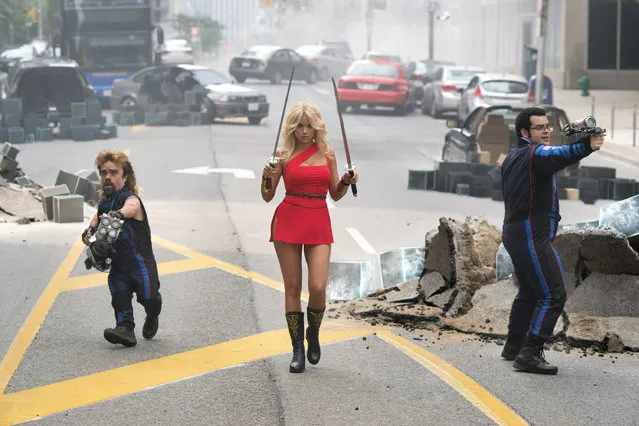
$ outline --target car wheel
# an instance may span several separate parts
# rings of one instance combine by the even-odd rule
[[[307,83],[310,84],[316,84],[317,80],[317,73],[314,69],[310,74],[307,80]]]
[[[248,117],[248,120],[251,125],[259,125],[261,122],[263,118],[264,117]]]
[[[327,68],[325,67],[323,67],[320,71],[320,80],[325,81],[329,79],[329,73]]]
[[[245,77],[234,77],[237,82],[240,83],[244,83],[246,79]]]
[[[271,83],[274,84],[280,84],[282,80],[282,75],[280,71],[278,69],[273,76],[271,80]]]

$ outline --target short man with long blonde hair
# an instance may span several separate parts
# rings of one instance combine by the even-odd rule
[[[123,220],[124,224],[121,233],[114,246],[115,250],[108,279],[116,321],[116,327],[104,329],[104,338],[112,344],[122,344],[128,347],[135,346],[137,342],[134,331],[135,326],[133,314],[132,297],[136,292],[138,302],[143,305],[147,314],[142,333],[144,338],[149,339],[154,337],[158,329],[158,319],[162,305],[162,298],[159,291],[160,283],[151,241],[151,232],[146,211],[139,196],[135,172],[127,155],[122,151],[106,150],[99,153],[95,161],[101,180],[101,199],[98,204],[98,210],[82,237],[85,244],[89,245],[89,239],[96,230],[103,215]]]

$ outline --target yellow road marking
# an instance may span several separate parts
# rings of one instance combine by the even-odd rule
[[[52,306],[57,296],[60,283],[64,281],[69,275],[73,269],[78,258],[83,251],[84,245],[80,239],[78,239],[60,266],[52,279],[38,300],[35,306],[26,320],[19,333],[14,340],[5,357],[0,365],[0,395],[4,392],[21,361],[26,351],[35,337],[44,320]]]
[[[147,130],[151,129],[151,127],[150,126],[142,125],[135,125],[133,126],[132,127],[132,132],[146,131]]]
[[[453,388],[498,425],[528,425],[528,423],[497,398],[469,377],[445,361],[417,345],[388,331],[377,331],[377,336],[422,365]]]
[[[241,338],[210,346],[181,353],[64,381],[41,387],[0,396],[0,423],[18,423],[70,409],[95,403],[112,398],[137,392],[230,367],[286,353],[291,351],[291,343],[287,328]],[[328,322],[322,327],[321,344],[335,343],[372,334],[373,328],[345,328]]]

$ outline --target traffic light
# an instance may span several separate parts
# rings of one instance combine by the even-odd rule
[[[33,22],[37,21],[37,13],[36,8],[33,8],[28,11],[28,15],[31,19]]]

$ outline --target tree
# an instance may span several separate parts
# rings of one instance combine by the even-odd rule
[[[174,27],[180,37],[189,40],[191,33],[191,28],[195,26],[199,27],[200,31],[200,41],[203,52],[212,52],[218,47],[223,37],[222,33],[223,27],[219,22],[207,17],[194,17],[183,14],[179,14],[175,22]]]
[[[38,33],[38,19],[37,12],[38,0],[0,0],[0,45],[9,44],[21,45],[27,44],[37,37]],[[54,0],[40,0],[43,17],[43,34],[47,34],[48,30],[48,16],[50,11],[49,2]]]

